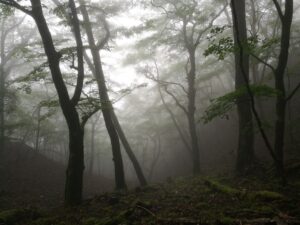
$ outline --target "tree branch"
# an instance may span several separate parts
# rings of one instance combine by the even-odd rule
[[[213,25],[214,21],[224,12],[228,5],[228,2],[226,2],[226,3],[222,9],[213,17],[209,24],[205,29],[198,33],[198,35],[196,41],[194,45],[195,47],[199,45],[200,41],[200,39],[204,33],[210,29]]]
[[[275,6],[278,13],[279,17],[281,21],[281,23],[284,19],[284,15],[280,6],[279,2],[276,0],[272,0]]]
[[[80,98],[83,86],[84,76],[84,70],[83,49],[83,45],[81,36],[80,25],[76,9],[76,6],[74,0],[69,0],[69,7],[71,12],[70,15],[70,20],[73,27],[73,31],[75,38],[76,43],[77,59],[78,63],[77,70],[78,71],[77,76],[77,82],[73,96],[71,100],[71,101],[73,105],[77,105]]]
[[[270,64],[265,61],[254,54],[255,53],[250,52],[249,54],[254,58],[263,64],[271,69],[274,74],[276,73],[276,71],[274,67]]]
[[[173,99],[176,103],[177,106],[181,109],[182,109],[185,114],[188,115],[188,112],[186,108],[182,105],[174,94],[167,89],[167,85],[162,86],[164,87],[164,91],[173,98]]]
[[[13,0],[0,0],[0,3],[8,6],[13,7],[23,12],[28,15],[32,16],[32,12],[33,11],[29,10],[15,1]]]
[[[294,89],[288,96],[289,97],[286,97],[285,101],[287,102],[292,99],[292,98],[300,88],[300,82]]]
[[[98,50],[100,50],[104,48],[104,47],[108,42],[110,37],[110,33],[109,26],[105,17],[106,16],[103,16],[102,21],[104,26],[105,32],[105,37],[100,41],[96,44]]]

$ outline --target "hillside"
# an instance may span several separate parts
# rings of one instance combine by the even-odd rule
[[[5,209],[23,206],[33,206],[47,208],[62,204],[64,190],[65,174],[66,166],[54,161],[35,151],[28,146],[18,142],[14,143],[10,143],[2,154],[0,166],[0,209]],[[113,181],[105,178],[97,176],[85,175],[84,197],[90,197],[96,194],[113,189]]]
[[[157,184],[142,188],[138,188],[128,192],[108,193],[100,195],[92,199],[85,201],[82,206],[70,209],[60,208],[45,212],[34,209],[25,209],[5,211],[0,214],[0,223],[11,225],[49,225],[53,224],[58,225],[73,225],[77,224],[86,225],[143,225],[150,224],[155,225],[160,224],[167,225],[233,224],[242,225],[277,224],[300,224],[300,183],[296,181],[291,182],[287,187],[283,188],[274,182],[264,180],[264,183],[254,179],[214,178],[200,177],[193,178],[180,178],[161,184]]]

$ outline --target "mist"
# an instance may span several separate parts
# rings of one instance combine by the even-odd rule
[[[300,29],[300,3],[292,0],[278,1],[235,0],[227,1],[197,0],[159,0],[143,1],[33,0],[28,1],[0,0],[0,224],[110,224],[297,224],[300,220],[299,198],[300,166],[300,117]],[[237,208],[244,210],[243,215]]]

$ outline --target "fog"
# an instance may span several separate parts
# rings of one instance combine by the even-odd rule
[[[163,182],[173,179],[195,175],[208,176],[234,176],[241,173],[259,175],[274,166],[274,159],[266,142],[267,138],[276,156],[276,145],[278,114],[276,107],[280,90],[276,89],[273,71],[277,69],[279,55],[284,47],[280,45],[282,25],[272,1],[246,1],[246,31],[248,42],[242,39],[241,46],[235,44],[231,6],[225,1],[204,0],[200,1],[116,1],[75,1],[77,12],[78,25],[66,1],[42,0],[42,10],[52,38],[54,48],[59,54],[57,68],[51,60],[51,45],[48,50],[49,39],[43,38],[39,17],[25,13],[32,8],[31,1],[0,1],[0,17],[1,135],[1,169],[0,190],[11,191],[16,195],[28,194],[34,196],[30,189],[33,185],[45,197],[73,204],[79,199],[72,201],[73,196],[64,197],[65,179],[81,183],[70,175],[81,168],[78,158],[82,150],[83,200],[104,192],[122,188],[122,181],[129,190],[142,185],[123,138],[125,138],[148,184]],[[283,157],[275,159],[275,164],[281,160],[286,167],[300,161],[299,125],[300,101],[299,91],[300,25],[299,1],[295,1],[287,66],[284,70],[283,83],[286,97],[291,97],[286,103],[285,113]],[[249,83],[240,78],[242,84],[238,84],[237,74],[238,62],[235,58],[240,47],[249,58]],[[79,99],[72,99],[80,85],[82,73],[84,75]],[[243,115],[248,111],[252,116],[241,129]],[[241,156],[243,150],[252,145],[253,154]],[[239,166],[240,157],[244,157],[243,163],[251,160],[251,165]],[[244,101],[248,106],[239,112],[237,105]],[[53,184],[53,191],[43,191],[48,182]],[[254,136],[251,143],[242,138],[250,133]],[[76,37],[77,27],[80,31],[81,46]],[[78,142],[81,131],[84,142],[83,146]],[[84,70],[80,72],[80,56],[83,61]],[[41,188],[34,178],[41,179]],[[43,183],[43,174],[47,176],[47,182]],[[89,22],[82,9],[87,11]],[[117,154],[120,144],[121,155]],[[122,130],[116,127],[118,122]],[[89,26],[92,32],[89,37]]]

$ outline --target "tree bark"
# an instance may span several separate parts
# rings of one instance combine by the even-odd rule
[[[94,73],[98,86],[101,104],[101,108],[103,115],[105,123],[110,139],[112,147],[113,158],[115,169],[115,177],[116,189],[127,189],[126,185],[123,164],[122,156],[121,154],[119,138],[111,115],[112,105],[108,95],[103,71],[102,66],[100,54],[94,38],[92,29],[88,13],[85,4],[84,0],[80,0],[80,7],[81,11],[84,21],[84,27],[86,31],[91,52],[94,64],[95,73]]]
[[[6,92],[5,87],[5,70],[4,72],[5,44],[4,25],[4,23],[5,25],[4,20],[1,25],[2,30],[1,31],[0,55],[1,60],[0,65],[0,153],[4,150],[5,138],[5,96]]]
[[[5,86],[4,71],[2,65],[0,65],[0,153],[4,150],[5,138],[5,106],[4,102],[5,96]]]
[[[37,124],[36,133],[35,148],[36,152],[39,151],[39,147],[40,131],[41,120],[40,118],[41,108],[42,107],[38,106],[37,111]]]
[[[46,53],[53,81],[58,94],[60,105],[68,126],[69,132],[69,160],[66,174],[65,195],[65,205],[76,205],[81,203],[82,199],[83,174],[84,166],[83,152],[84,148],[83,141],[84,133],[80,123],[79,116],[74,105],[71,101],[63,79],[59,64],[61,56],[56,50],[54,46],[52,37],[44,16],[40,0],[31,0],[32,10],[31,15],[35,21],[42,39],[45,52]]]
[[[239,123],[238,147],[237,151],[236,170],[237,174],[243,174],[249,170],[253,164],[254,158],[254,136],[252,116],[251,107],[249,98],[250,97],[246,94],[237,99],[237,108]],[[231,10],[235,10],[236,16],[237,17],[233,16],[233,20],[237,20],[239,22],[233,22],[239,26],[237,27],[234,26],[234,36],[235,44],[237,44],[237,31],[238,29],[239,38],[242,45],[247,45],[247,32],[245,10],[245,0],[234,0],[234,7],[233,4],[230,6],[236,8]],[[241,50],[235,52],[235,89],[238,90],[244,87],[249,81],[249,54],[245,51],[243,51],[243,59],[242,61],[243,65],[241,65],[240,52]],[[242,66],[244,71],[243,75]]]
[[[190,67],[190,72],[189,70],[187,78],[188,82],[188,114],[187,112],[189,129],[190,134],[192,150],[193,154],[193,174],[196,175],[200,173],[200,155],[198,139],[195,120],[195,109],[196,111],[195,102],[196,92],[195,85],[196,69],[195,52],[195,48],[190,48],[188,49],[189,53]]]
[[[285,13],[281,14],[279,10],[278,13],[281,18],[281,22],[282,26],[281,31],[281,35],[280,52],[279,57],[278,64],[275,71],[275,88],[279,91],[280,95],[277,95],[276,102],[276,113],[277,119],[276,117],[275,132],[274,149],[277,159],[277,163],[275,163],[277,174],[282,178],[282,182],[286,183],[284,168],[284,144],[285,134],[286,112],[286,107],[287,103],[286,98],[286,94],[284,76],[287,65],[289,52],[290,42],[291,27],[293,16],[293,0],[285,0]]]
[[[91,146],[90,144],[91,149],[90,153],[89,168],[89,174],[91,175],[93,174],[94,160],[95,144],[95,133],[96,123],[94,123],[92,124],[91,137]]]
[[[145,186],[147,185],[147,181],[145,177],[141,167],[125,135],[116,115],[115,114],[114,110],[112,108],[111,112],[112,118],[116,129],[121,141],[128,156],[133,165],[134,168],[139,181],[141,186]]]

